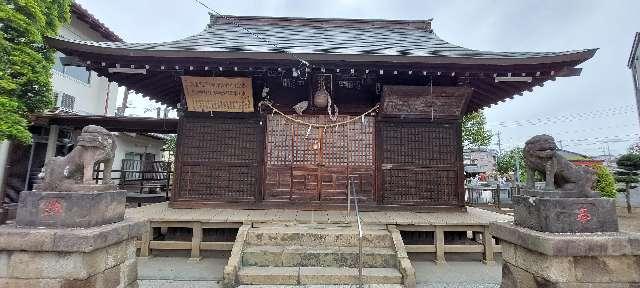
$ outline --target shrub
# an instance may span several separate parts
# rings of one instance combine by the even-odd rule
[[[594,189],[600,193],[601,197],[610,198],[616,198],[616,182],[612,173],[605,166],[601,165],[597,165],[593,167],[596,171],[596,179],[594,185]]]

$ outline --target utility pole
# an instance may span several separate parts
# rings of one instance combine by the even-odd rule
[[[501,144],[501,134],[499,130],[497,133],[497,143],[498,147],[499,155],[502,155]]]
[[[518,157],[515,157],[515,168],[514,179],[516,183],[520,183],[520,168],[519,161]]]

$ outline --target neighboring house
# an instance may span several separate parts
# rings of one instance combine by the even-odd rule
[[[603,165],[604,161],[599,159],[595,159],[591,157],[585,155],[570,151],[561,149],[557,149],[557,153],[562,156],[570,162],[576,165],[581,166],[586,166]]]
[[[59,156],[67,154],[72,148],[79,131],[69,127],[52,125],[39,125],[35,124],[29,129],[33,134],[33,145],[8,144],[6,141],[0,144],[0,189],[6,188],[8,199],[15,202],[18,192],[31,186],[29,182],[41,169],[46,159],[53,156]],[[67,60],[62,53],[56,52],[55,64],[52,70],[52,80],[55,99],[55,107],[44,115],[90,115],[111,116],[115,115],[118,93],[118,84],[112,82],[83,67],[67,66],[63,65]],[[123,40],[77,3],[73,3],[71,9],[71,22],[61,27],[59,31],[59,35],[67,38],[79,40],[121,42]],[[161,150],[164,143],[163,136],[128,133],[113,133],[116,137],[117,149],[113,169],[119,170],[123,159],[131,158],[162,160],[163,154]]]
[[[465,149],[463,153],[463,160],[465,173],[468,176],[474,176],[481,173],[490,174],[496,171],[496,165],[497,153],[495,150],[486,148],[473,148],[469,149]]]
[[[636,32],[635,35],[627,66],[632,72],[632,77],[634,85],[634,89],[636,100],[636,104],[639,112],[639,122],[640,120],[640,61],[640,50],[637,48],[640,44],[640,32]]]

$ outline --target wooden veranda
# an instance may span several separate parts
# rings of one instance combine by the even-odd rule
[[[255,210],[202,208],[198,209],[173,209],[166,203],[161,203],[126,210],[126,217],[146,220],[148,224],[146,232],[138,243],[141,257],[151,256],[154,250],[191,250],[191,258],[200,258],[201,251],[210,250],[226,251],[232,249],[233,241],[213,241],[205,239],[205,230],[226,229],[236,229],[244,224],[277,223],[304,224],[338,224],[353,223],[355,214],[342,210],[323,211],[282,209]],[[444,262],[446,253],[483,253],[483,260],[490,262],[494,260],[494,253],[501,253],[501,248],[492,237],[488,227],[491,222],[507,222],[513,220],[511,216],[500,214],[477,208],[469,207],[466,212],[446,212],[424,213],[394,211],[364,212],[360,214],[365,227],[369,225],[394,225],[402,232],[407,252],[418,253],[434,253],[436,261]],[[162,230],[169,228],[184,228],[192,231],[190,239],[177,241],[156,239]],[[470,236],[468,241],[462,241],[466,235]],[[461,233],[463,237],[452,237]],[[415,232],[422,235],[410,235]]]

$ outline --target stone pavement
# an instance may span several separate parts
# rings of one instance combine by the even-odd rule
[[[155,256],[147,258],[139,258],[138,272],[140,288],[216,288],[220,287],[219,283],[222,279],[222,270],[226,262],[226,257],[205,257],[196,262],[187,260],[187,256],[177,256],[167,257]],[[450,261],[443,265],[437,265],[432,261],[411,255],[412,262],[416,270],[417,288],[466,288],[470,287],[487,288],[499,288],[501,278],[501,263],[499,259],[497,265],[486,265],[477,260],[470,260]]]

